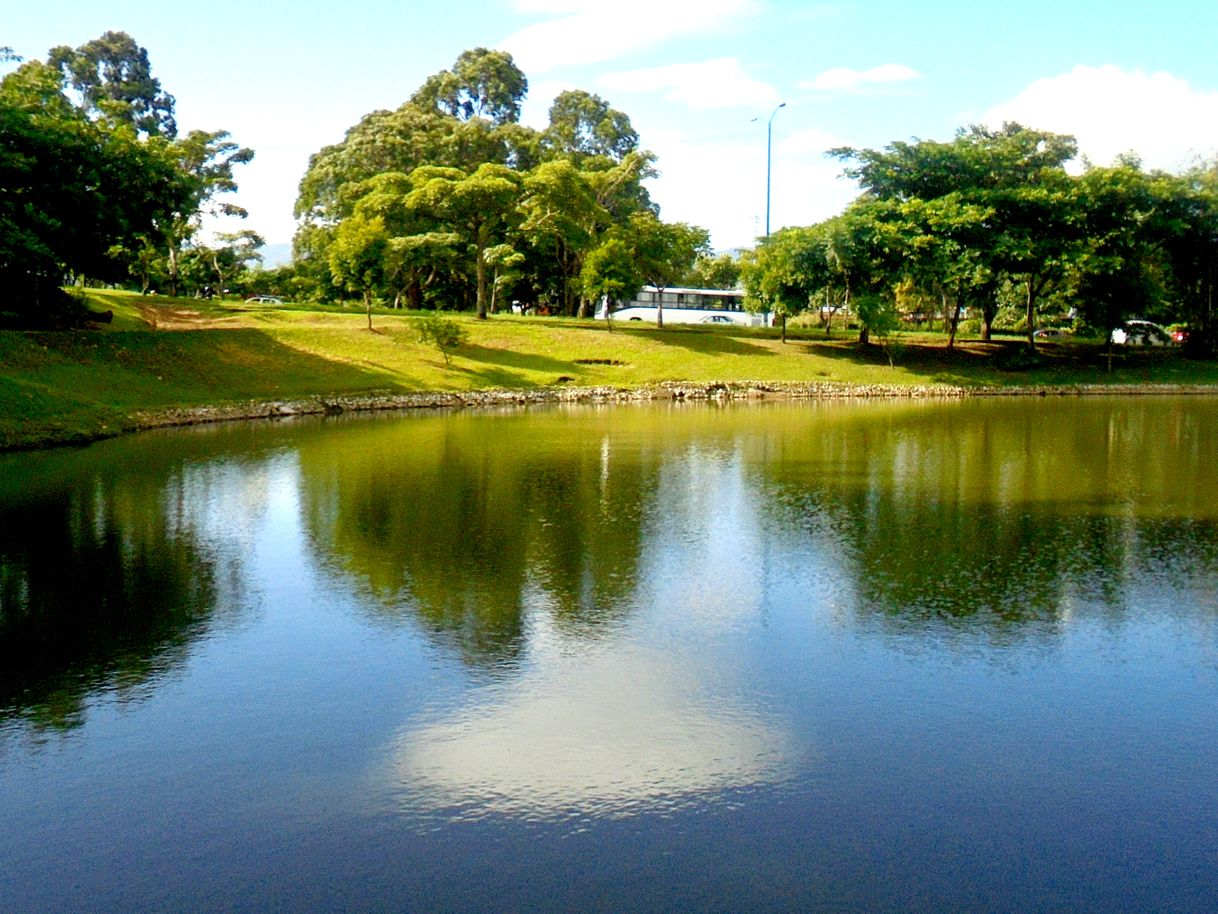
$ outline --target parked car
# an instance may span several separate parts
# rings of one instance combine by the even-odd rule
[[[733,322],[730,317],[723,315],[709,315],[701,319],[700,323],[717,324],[732,324]]]
[[[1120,345],[1150,346],[1155,347],[1173,345],[1173,339],[1164,328],[1151,322],[1142,320],[1129,320],[1113,330],[1110,339],[1113,344]]]
[[[256,303],[281,305],[285,302],[276,296],[262,295],[248,297],[245,301],[247,303]]]
[[[1043,328],[1034,330],[1033,337],[1037,339],[1048,339],[1046,340],[1061,339],[1067,337],[1070,333],[1066,330],[1061,328]]]

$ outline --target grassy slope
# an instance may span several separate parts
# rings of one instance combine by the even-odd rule
[[[968,343],[952,354],[945,351],[941,336],[902,336],[894,352],[895,369],[880,349],[861,354],[851,340],[807,333],[783,345],[773,330],[671,326],[662,331],[640,325],[618,325],[611,335],[602,323],[499,315],[486,323],[456,315],[469,335],[447,369],[439,352],[416,341],[411,314],[376,313],[371,334],[362,312],[332,308],[297,310],[159,298],[151,301],[127,293],[99,292],[92,295],[94,307],[114,310],[114,323],[96,330],[59,332],[0,332],[0,448],[89,438],[128,427],[132,410],[294,398],[321,394],[534,387],[552,384],[635,386],[669,380],[836,381],[859,384],[1048,384],[1157,382],[1218,383],[1218,366],[1185,361],[1175,352],[1121,353],[1109,374],[1098,348],[1068,344],[1046,345],[1047,366],[1026,372],[1002,372],[996,364],[1004,346]]]

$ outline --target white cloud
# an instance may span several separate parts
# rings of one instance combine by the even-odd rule
[[[1015,121],[1037,129],[1074,135],[1079,143],[1080,152],[1098,164],[1108,164],[1119,154],[1135,150],[1148,168],[1177,170],[1190,164],[1196,156],[1213,156],[1218,150],[1218,91],[1199,90],[1184,80],[1167,73],[1126,72],[1113,64],[1099,67],[1078,66],[1067,74],[1038,80],[1013,99],[986,112],[981,121],[995,127],[1006,121]]]
[[[521,12],[543,14],[552,17],[515,32],[500,44],[526,73],[542,73],[561,66],[604,62],[644,48],[652,47],[682,35],[711,32],[757,10],[756,0],[702,0],[695,9],[680,0],[619,0],[613,4],[599,0],[518,0],[517,7]]]
[[[819,91],[837,91],[854,92],[877,86],[887,86],[898,83],[906,82],[919,78],[921,74],[909,67],[901,64],[885,64],[866,70],[857,70],[849,68],[837,68],[824,71],[812,80],[799,83],[798,88]]]
[[[751,246],[764,231],[766,204],[766,131],[764,122],[743,126],[753,131],[752,136],[699,142],[671,133],[648,131],[646,145],[658,154],[663,177],[650,188],[664,220],[690,222],[711,230],[713,247],[720,250]],[[800,130],[785,136],[779,114],[771,164],[771,230],[790,225],[809,225],[838,213],[857,195],[857,186],[841,177],[841,164],[823,156],[827,149],[848,144],[845,140],[817,130]]]
[[[739,107],[764,106],[777,100],[779,94],[773,87],[749,77],[735,58],[721,58],[697,63],[675,64],[658,67],[606,74],[598,79],[598,85],[616,91],[647,93],[662,92],[667,100],[683,103],[693,110],[702,110]]]

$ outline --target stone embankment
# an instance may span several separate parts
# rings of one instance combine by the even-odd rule
[[[825,399],[928,399],[951,400],[973,397],[1014,396],[1077,396],[1215,394],[1215,387],[1200,385],[1084,385],[993,387],[870,385],[854,385],[838,383],[760,382],[668,382],[636,388],[558,386],[517,390],[501,389],[479,391],[333,396],[136,412],[130,418],[133,427],[142,429],[189,425],[245,419],[265,419],[382,410],[459,409],[581,403],[619,403],[657,401],[703,401]]]

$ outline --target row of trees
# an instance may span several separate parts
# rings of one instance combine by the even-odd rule
[[[746,254],[742,268],[751,306],[785,315],[815,307],[830,320],[837,309],[849,308],[862,325],[863,337],[892,328],[901,309],[943,313],[953,341],[961,313],[977,313],[987,340],[1000,306],[1018,301],[1030,347],[1040,314],[1071,312],[1087,327],[1106,332],[1133,315],[1188,322],[1193,351],[1213,353],[1215,343],[1214,292],[1218,274],[1218,166],[1199,167],[1181,176],[1143,170],[1138,160],[1126,156],[1109,167],[1088,166],[1076,177],[1065,169],[1078,152],[1073,138],[1006,123],[999,131],[976,126],[959,132],[951,142],[895,143],[881,150],[839,149],[833,151],[863,188],[861,196],[841,214],[814,226],[783,229]]]
[[[545,130],[533,130],[518,123],[528,82],[508,53],[479,48],[462,53],[452,68],[431,76],[400,109],[371,112],[347,132],[344,141],[316,152],[302,181],[295,213],[301,224],[295,240],[294,294],[315,299],[358,294],[370,309],[373,300],[411,307],[472,308],[483,318],[511,298],[558,313],[586,315],[596,299],[631,292],[643,284],[670,285],[708,250],[709,235],[699,227],[661,222],[642,182],[655,175],[653,154],[641,149],[628,117],[594,94],[569,90],[555,98]]]
[[[204,215],[245,215],[225,198],[236,189],[234,169],[254,157],[221,130],[178,135],[172,98],[152,75],[146,51],[124,33],[110,32],[78,48],[54,47],[45,61],[19,62],[9,49],[0,49],[0,61],[18,65],[0,81],[0,278],[11,310],[44,309],[66,280],[80,277],[177,292],[224,291],[240,277],[246,289],[328,301],[348,296],[397,306],[472,309],[484,317],[512,299],[555,313],[586,315],[600,297],[625,298],[644,284],[730,287],[741,276],[750,306],[785,316],[812,308],[827,316],[847,308],[863,327],[863,339],[894,327],[900,310],[943,314],[953,340],[961,314],[978,314],[986,339],[1002,306],[1018,301],[1030,345],[1042,314],[1069,311],[1100,332],[1133,315],[1188,322],[1195,351],[1213,352],[1218,335],[1213,302],[1218,273],[1218,164],[1175,175],[1145,171],[1133,157],[1073,175],[1066,168],[1078,152],[1073,138],[1008,124],[998,131],[972,126],[948,142],[895,143],[881,150],[844,148],[833,151],[864,192],[844,213],[816,225],[779,230],[741,258],[710,258],[708,234],[698,226],[663,222],[644,185],[657,171],[626,115],[592,93],[568,90],[555,98],[544,130],[518,123],[528,81],[507,53],[476,48],[425,81],[401,108],[369,113],[336,144],[315,153],[300,184],[293,266],[249,274],[263,241],[251,231],[200,238]]]
[[[41,314],[62,300],[61,285],[78,277],[117,283],[138,282],[146,289],[155,284],[174,294],[185,282],[219,283],[255,258],[261,239],[249,231],[220,237],[210,246],[196,241],[204,214],[244,215],[244,211],[223,199],[236,188],[234,168],[253,159],[253,152],[234,143],[226,131],[192,131],[180,137],[174,117],[174,100],[153,76],[146,51],[124,32],[109,32],[81,46],[52,48],[46,60],[23,62],[9,49],[0,49],[0,61],[17,66],[0,81],[0,284],[6,303],[0,310]]]

